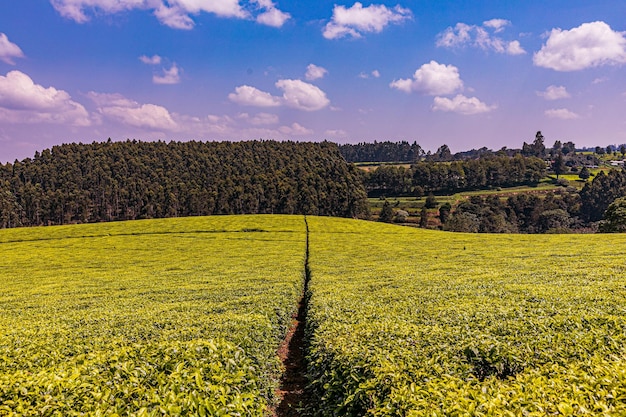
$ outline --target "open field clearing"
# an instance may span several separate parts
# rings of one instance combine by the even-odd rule
[[[273,400],[281,365],[275,353],[284,337],[302,291],[306,235],[302,216],[240,216],[191,218],[39,228],[0,230],[0,415],[32,416],[109,415],[153,416],[162,415],[264,415]]]
[[[204,217],[6,230],[0,232],[0,416],[164,416],[191,415],[268,416],[276,398],[281,366],[277,355],[303,291],[306,269],[309,273],[306,319],[309,387],[301,399],[307,408],[298,415],[339,416],[465,416],[626,415],[626,286],[625,235],[502,235],[449,233],[337,218],[307,217],[309,231],[307,259],[307,224],[302,216],[263,216]]]
[[[309,371],[313,381],[312,392],[319,416],[477,416],[626,415],[626,262],[623,251],[626,243],[625,235],[474,235],[421,230],[351,220],[308,218],[311,233],[309,262],[311,273],[308,331],[311,338]]]

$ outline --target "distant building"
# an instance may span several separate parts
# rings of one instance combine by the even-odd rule
[[[612,160],[614,161],[610,161],[610,165],[613,166],[624,166],[625,164],[625,160]]]

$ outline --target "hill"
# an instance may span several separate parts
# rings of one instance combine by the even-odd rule
[[[36,154],[34,158],[0,166],[0,227],[28,226],[222,214],[302,214],[355,217],[367,213],[366,195],[358,170],[344,161],[337,145],[329,142],[313,143],[262,141],[236,142],[110,142],[60,145]]]
[[[626,243],[625,235],[506,235],[451,233],[339,218],[265,215],[259,216],[216,216],[1,230],[0,235],[1,267],[0,356],[0,413],[67,415],[85,412],[97,415],[267,415],[279,399],[275,394],[281,370],[277,355],[301,296],[306,292],[306,339],[308,388],[300,399],[306,406],[301,415],[337,416],[528,415],[621,415],[626,413],[626,313],[623,306],[625,265],[615,250]]]

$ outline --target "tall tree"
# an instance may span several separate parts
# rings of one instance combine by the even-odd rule
[[[552,169],[556,175],[557,178],[566,171],[567,167],[564,160],[563,154],[559,151],[554,158],[551,165],[552,165]]]
[[[600,226],[600,231],[607,233],[621,233],[626,232],[626,197],[621,197],[612,202],[608,207],[604,214],[604,220]]]
[[[394,216],[393,210],[390,204],[387,200],[385,200],[380,213],[379,215],[379,219],[377,219],[381,222],[391,223],[393,219],[393,214]]]

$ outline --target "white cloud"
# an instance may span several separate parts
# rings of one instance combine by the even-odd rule
[[[509,55],[521,55],[526,53],[526,52],[521,46],[520,42],[516,40],[514,41],[508,42],[506,45],[506,53]]]
[[[493,28],[496,34],[497,33],[502,32],[506,26],[510,26],[511,22],[505,19],[493,19],[483,22],[483,26],[491,28]]]
[[[626,63],[626,37],[624,32],[613,31],[608,24],[601,21],[586,23],[570,30],[563,30],[558,28],[552,29],[546,42],[539,51],[534,54],[533,61],[536,66],[552,69],[558,71],[573,71],[605,65],[617,65]]]
[[[414,91],[429,95],[446,95],[451,94],[463,88],[463,83],[459,74],[458,68],[452,65],[439,64],[435,60],[423,65],[415,72],[412,79],[404,79],[394,80],[389,86],[408,93]]]
[[[251,2],[257,4],[257,9],[264,11],[256,17],[257,22],[265,25],[274,27],[279,28],[283,26],[285,22],[291,18],[291,16],[289,13],[283,12],[277,9],[275,3],[270,0],[252,0]]]
[[[493,35],[502,32],[512,23],[510,21],[502,19],[493,19],[483,22],[483,26],[474,25],[470,25],[463,23],[457,23],[454,28],[449,26],[444,32],[438,34],[436,44],[439,47],[452,48],[459,48],[467,45],[480,48],[486,51],[493,51],[497,53],[512,55],[519,55],[527,53],[521,46],[520,42],[516,40],[508,41]]]
[[[282,133],[286,135],[297,136],[306,136],[311,135],[315,132],[313,130],[306,128],[297,123],[294,123],[290,126],[281,126],[278,130]]]
[[[277,115],[268,113],[259,113],[252,117],[246,113],[242,113],[237,117],[246,121],[250,124],[257,126],[266,125],[273,125],[279,123],[279,118]]]
[[[310,81],[311,81],[322,78],[329,72],[324,68],[314,64],[309,64],[307,67],[307,72],[306,70],[305,78]]]
[[[432,108],[435,111],[453,112],[465,115],[470,115],[489,112],[497,108],[494,106],[490,106],[480,101],[477,97],[472,97],[470,98],[460,94],[451,99],[443,97],[435,97]]]
[[[103,125],[112,124],[120,125],[126,132],[122,134],[127,136],[140,133],[144,139],[149,137],[162,138],[164,134],[183,134],[189,137],[207,137],[213,139],[256,139],[260,138],[275,139],[288,139],[312,135],[314,131],[296,122],[291,121],[279,126],[280,121],[277,115],[263,112],[255,114],[241,113],[235,116],[209,114],[205,116],[195,116],[175,113],[159,105],[151,104],[142,104],[118,94],[110,94],[91,92],[86,95],[94,102]],[[106,130],[115,130],[113,126],[108,126]]]
[[[190,30],[196,25],[190,15],[196,15],[203,12],[214,14],[219,17],[257,20],[258,23],[275,27],[281,27],[291,16],[277,9],[272,1],[264,0],[248,0],[249,6],[242,4],[242,0],[50,0],[52,5],[61,15],[78,23],[84,23],[90,20],[90,15],[99,13],[110,14],[133,10],[142,10],[151,11],[161,23],[172,28]]]
[[[378,70],[374,70],[369,73],[367,73],[363,72],[359,73],[358,77],[364,79],[368,79],[371,77],[378,78],[380,77],[380,73]]]
[[[176,63],[172,63],[171,67],[168,69],[162,68],[162,75],[153,75],[152,79],[154,84],[176,84],[180,83],[180,70]],[[151,58],[145,55],[139,56],[139,60],[145,64],[150,65],[158,65],[163,62],[163,58],[158,55],[153,55]]]
[[[243,85],[236,88],[234,93],[229,94],[228,98],[232,101],[242,105],[262,107],[273,107],[280,106],[281,103],[280,98],[272,96],[270,93],[264,92],[254,87]]]
[[[562,86],[549,85],[545,91],[540,91],[536,92],[537,95],[547,100],[554,100],[567,98],[571,97],[566,88]]]
[[[115,119],[124,124],[135,127],[153,129],[173,130],[177,127],[168,110],[164,107],[152,104],[144,104],[137,107],[106,107],[99,109],[102,115]]]
[[[273,7],[258,15],[256,19],[257,22],[268,26],[275,27],[279,28],[283,26],[286,21],[290,19],[290,14],[281,11]]]
[[[178,84],[180,81],[179,69],[175,62],[169,70],[165,68],[163,75],[153,75],[153,82],[156,84]]]
[[[451,48],[463,46],[471,42],[472,40],[472,36],[470,32],[475,28],[475,26],[471,26],[464,23],[457,23],[455,28],[449,27],[443,32],[438,35],[436,45],[439,47],[444,47]]]
[[[51,87],[46,88],[33,82],[29,76],[19,71],[11,71],[5,76],[0,76],[0,120],[9,123],[44,123],[65,124],[75,126],[91,126],[91,120],[87,111],[82,105],[72,100],[67,92]]]
[[[398,5],[393,8],[388,8],[384,5],[372,5],[365,7],[359,2],[355,2],[353,6],[349,8],[339,5],[334,5],[332,19],[325,27],[323,31],[323,36],[327,39],[337,39],[349,35],[354,38],[360,38],[363,33],[379,33],[388,25],[392,23],[398,23],[411,18],[412,14],[410,10],[402,7]]]
[[[299,80],[284,79],[275,83],[276,87],[284,91],[282,99],[284,104],[289,107],[307,111],[314,111],[319,110],[329,105],[330,103],[325,93],[317,87],[311,84]]]
[[[172,116],[168,110],[162,106],[151,104],[142,104],[126,98],[119,94],[107,94],[103,93],[89,92],[88,96],[98,107],[98,112],[105,117],[122,124],[129,126],[154,130],[163,130],[172,131],[178,129],[178,124],[174,121]]]
[[[154,14],[161,23],[171,28],[185,30],[191,30],[195,25],[194,21],[191,18],[184,10],[179,7],[168,7],[162,3],[155,9]]]
[[[161,63],[162,59],[159,55],[154,55],[151,57],[145,56],[147,55],[143,55],[139,57],[139,60],[145,64],[150,65],[157,65]]]
[[[576,119],[580,117],[579,115],[567,109],[563,108],[558,108],[560,109],[550,109],[545,111],[544,114],[548,117],[550,118],[554,118],[566,120]]]
[[[275,86],[283,91],[282,97],[274,96],[268,93],[247,85],[237,87],[234,93],[229,94],[229,99],[234,102],[243,105],[262,107],[276,107],[281,105],[306,111],[316,111],[328,106],[330,102],[323,91],[314,85],[299,80],[281,79],[275,83]]]
[[[329,130],[326,130],[324,133],[325,136],[333,138],[345,138],[349,135],[348,134],[345,130],[339,129],[331,130],[333,129]]]
[[[13,58],[23,58],[24,55],[21,49],[15,44],[10,41],[5,33],[0,33],[0,60],[6,63],[11,65],[15,65]]]

